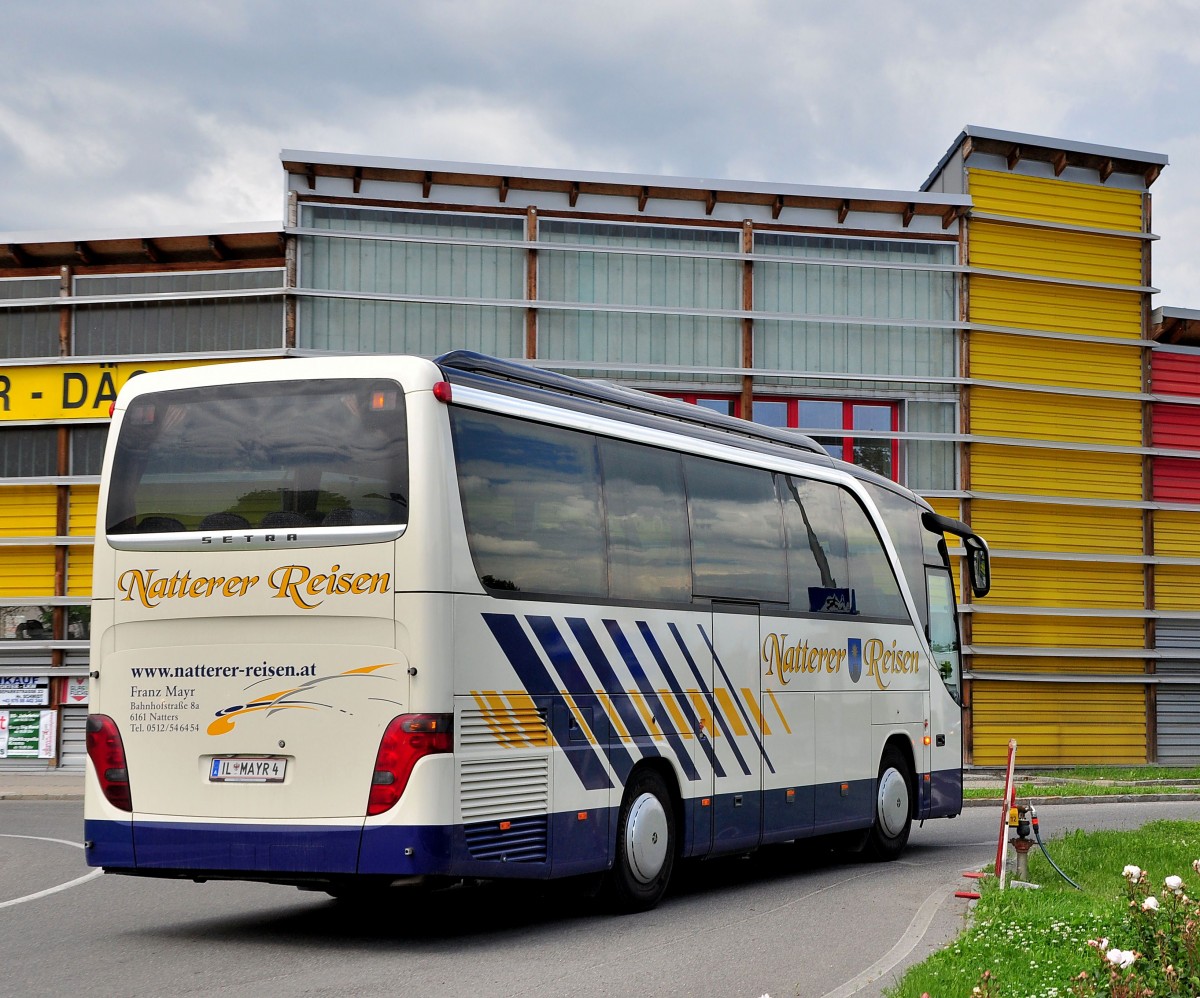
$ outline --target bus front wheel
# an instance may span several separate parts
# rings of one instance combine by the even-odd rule
[[[912,785],[911,768],[902,754],[894,748],[889,748],[882,754],[876,791],[874,819],[866,844],[866,851],[878,860],[889,861],[900,857],[907,843],[912,825]]]
[[[622,911],[632,912],[649,910],[657,904],[665,892],[674,866],[676,846],[675,814],[668,788],[660,775],[652,770],[642,770],[627,786],[618,817],[616,859],[607,879],[605,892],[613,906]]]

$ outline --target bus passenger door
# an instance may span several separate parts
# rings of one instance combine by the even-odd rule
[[[713,770],[712,817],[714,854],[757,848],[762,838],[762,786],[765,746],[760,710],[759,655],[759,614],[757,605],[714,602],[712,620],[711,689]]]

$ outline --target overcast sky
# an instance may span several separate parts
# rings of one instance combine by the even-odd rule
[[[1155,306],[1200,309],[1200,254],[1192,247],[1200,225],[1200,3],[1177,0],[1006,0],[996,3],[961,0],[445,0],[239,0],[1,0],[0,5],[0,232],[148,231],[282,220],[281,149],[786,183],[916,190],[967,123],[1169,155],[1170,163],[1153,187]]]

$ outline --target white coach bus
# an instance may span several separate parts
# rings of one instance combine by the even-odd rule
[[[696,406],[459,351],[434,360],[382,356],[262,361],[139,375],[116,402],[103,472],[95,553],[85,830],[88,863],[113,873],[156,877],[263,881],[356,896],[381,887],[479,878],[553,878],[600,873],[616,906],[644,910],[660,900],[676,862],[829,835],[889,860],[904,849],[913,821],[960,812],[962,735],[957,617],[946,532],[955,535],[975,595],[988,591],[987,545],[963,523],[940,516],[907,489],[829,456],[807,437],[713,414]]]

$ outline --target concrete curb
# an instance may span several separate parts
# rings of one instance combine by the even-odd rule
[[[1079,796],[1060,796],[1038,797],[1034,795],[1022,795],[1017,797],[1018,803],[1032,804],[1036,807],[1067,804],[1114,803],[1140,803],[1159,802],[1200,801],[1200,793],[1175,793],[1173,794],[1122,794]],[[996,806],[1002,803],[1001,795],[994,798],[976,798],[963,800],[964,807],[987,806]]]

